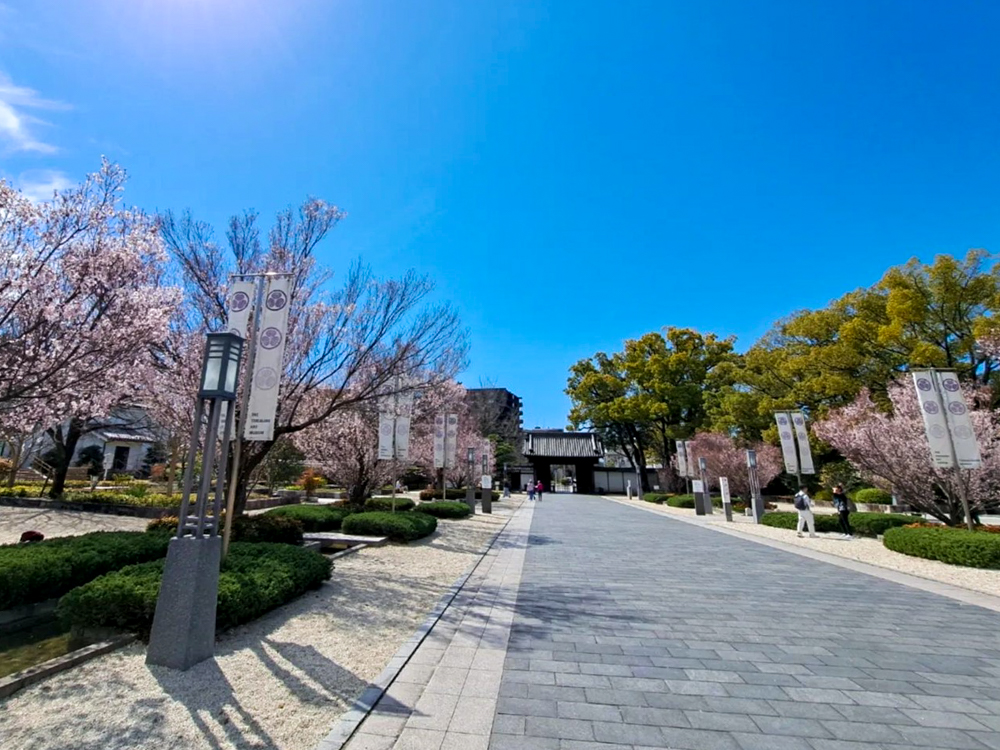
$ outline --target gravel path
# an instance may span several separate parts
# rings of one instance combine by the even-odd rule
[[[0,702],[0,747],[24,750],[90,750],[275,748],[311,750],[418,626],[441,595],[467,569],[490,536],[508,519],[509,512],[459,521],[441,521],[435,535],[412,545],[370,548],[338,560],[331,582],[250,624],[220,636],[215,658],[182,673],[144,665],[144,646],[136,644],[44,681]]]
[[[144,530],[150,519],[98,513],[0,506],[0,544],[17,543],[23,531],[34,530],[43,533],[46,538],[82,534],[95,531],[124,530]]]
[[[835,534],[820,534],[818,539],[798,538],[795,531],[754,524],[749,518],[738,518],[731,524],[726,522],[724,516],[717,510],[710,520],[699,519],[708,526],[723,526],[727,529],[752,536],[762,537],[877,566],[995,596],[1000,596],[1000,571],[963,567],[904,555],[887,549],[880,540],[858,537],[845,541]],[[694,510],[673,508],[634,500],[630,501],[614,498],[620,502],[653,510],[664,514],[696,518]],[[791,505],[779,509],[795,511]]]

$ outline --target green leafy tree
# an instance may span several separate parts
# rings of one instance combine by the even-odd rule
[[[706,422],[705,391],[713,384],[713,371],[721,363],[733,358],[733,338],[720,339],[713,334],[703,335],[694,330],[670,327],[664,333],[649,333],[638,339],[626,341],[622,352],[610,355],[601,352],[572,366],[567,391],[573,403],[569,418],[573,428],[588,426],[600,434],[606,445],[622,452],[639,472],[646,486],[647,455],[655,456],[664,466],[669,466],[677,440],[691,435]]]
[[[996,328],[996,314],[1000,309],[1000,275],[983,250],[972,250],[961,260],[940,254],[931,265],[914,260],[889,270],[876,285],[851,292],[819,310],[800,311],[781,321],[744,354],[731,362],[722,362],[716,372],[719,386],[710,397],[709,411],[713,428],[754,441],[762,436],[776,441],[772,413],[778,409],[801,408],[818,420],[832,409],[848,405],[866,388],[875,402],[888,408],[887,389],[893,379],[913,366],[954,368],[963,380],[977,384],[992,383],[999,361],[976,342]]]

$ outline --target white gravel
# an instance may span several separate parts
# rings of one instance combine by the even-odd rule
[[[248,625],[220,636],[215,658],[184,673],[144,665],[144,645],[133,645],[61,674],[0,701],[0,747],[24,750],[90,750],[275,748],[311,750],[415,630],[438,599],[471,564],[486,541],[508,519],[509,512],[459,521],[441,521],[435,535],[412,545],[369,548],[336,561],[332,580],[320,588]]]
[[[89,512],[85,512],[0,506],[0,544],[9,544],[18,542],[22,533],[29,530],[39,531],[47,538],[82,534],[95,531],[120,530],[144,530],[150,519]]]
[[[749,518],[736,518],[733,523],[727,523],[724,516],[718,511],[709,519],[699,518],[700,522],[710,526],[722,526],[729,530],[748,535],[766,538],[832,555],[841,557],[995,596],[1000,596],[1000,571],[965,567],[905,555],[887,549],[880,540],[861,537],[846,541],[836,534],[819,534],[816,540],[808,537],[798,538],[795,531],[754,524]],[[625,503],[654,510],[665,514],[697,518],[693,510],[673,508],[663,505],[655,505],[641,501],[620,500]],[[795,510],[789,505],[780,510]],[[826,509],[817,509],[818,514]]]

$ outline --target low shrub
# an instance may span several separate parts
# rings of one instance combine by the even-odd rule
[[[285,544],[251,543],[233,543],[222,564],[219,581],[216,627],[220,630],[248,622],[321,584],[331,576],[331,562],[318,553]],[[60,600],[57,611],[61,621],[76,629],[92,627],[111,628],[133,632],[147,639],[151,628],[162,575],[164,561],[159,561],[126,567],[98,578],[69,592]]]
[[[407,512],[394,513],[381,511],[356,513],[346,518],[342,525],[342,530],[347,534],[366,536],[385,536],[394,541],[409,541],[421,538],[433,533],[437,525],[437,519],[433,516],[425,513]]]
[[[741,500],[737,500],[732,502],[732,508],[733,512],[738,513],[744,513],[748,506],[747,503]]]
[[[853,495],[853,500],[857,503],[870,504],[891,505],[892,499],[891,493],[878,488],[864,488],[856,491]]]
[[[667,498],[666,503],[669,507],[695,509],[695,496],[691,494],[681,495],[671,496]],[[722,508],[722,502],[721,497],[713,497],[712,500],[713,507]]]
[[[232,527],[232,542],[265,542],[298,545],[302,543],[303,529],[302,523],[296,519],[279,515],[243,515],[235,518]],[[166,516],[150,521],[145,529],[151,533],[165,533],[170,537],[176,532],[179,520],[177,516]],[[220,524],[220,532],[223,527],[225,515],[223,514]]]
[[[656,504],[662,504],[669,501],[668,500],[673,496],[669,494],[653,493],[645,493],[643,497],[644,501]]]
[[[95,532],[78,536],[54,538],[24,546],[12,545],[0,546],[0,610],[42,601],[59,596],[99,576],[127,565],[153,560],[165,556],[169,538],[167,535],[136,532]]]
[[[339,530],[344,519],[353,512],[349,509],[341,506],[325,505],[288,505],[278,507],[268,511],[263,515],[290,518],[299,522],[305,532],[322,532]]]
[[[13,487],[6,487],[0,488],[0,497],[15,497],[19,498],[30,497],[38,497],[41,495],[42,485],[16,485]]]
[[[882,543],[888,549],[908,555],[968,567],[992,569],[1000,569],[1000,537],[994,534],[958,528],[941,526],[913,525],[886,530]]]
[[[370,511],[393,511],[393,502],[395,502],[395,511],[404,511],[413,509],[416,506],[414,501],[405,497],[397,497],[394,499],[391,497],[377,497],[368,498],[363,506]]]
[[[429,501],[416,506],[414,511],[420,513],[425,513],[433,516],[437,518],[463,518],[467,516],[472,512],[470,507],[466,503],[451,501]]]
[[[64,493],[61,499],[66,502],[93,504],[117,504],[144,507],[179,507],[181,500],[180,494],[170,495],[146,492],[139,496],[125,492],[96,491],[94,492],[72,492]]]
[[[884,533],[889,529],[910,524],[914,521],[914,516],[899,514],[867,513],[851,513],[850,521],[856,535],[874,537]],[[798,514],[794,512],[768,512],[763,517],[762,524],[777,528],[796,529]],[[817,532],[824,533],[835,533],[841,531],[838,516],[830,514],[814,514]]]
[[[466,489],[451,488],[446,491],[446,496],[442,496],[441,489],[428,489],[422,490],[419,494],[420,501],[439,500],[453,500],[460,501],[465,499],[466,493]],[[500,500],[500,492],[496,491],[492,491],[492,501],[496,502]],[[478,489],[475,492],[475,499],[481,499],[482,495],[482,490]]]
[[[820,489],[811,496],[814,501],[827,502],[832,502],[832,491],[829,489]]]

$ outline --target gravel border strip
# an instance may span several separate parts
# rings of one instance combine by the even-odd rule
[[[730,528],[702,523],[695,519],[660,511],[653,507],[638,506],[612,497],[601,496],[605,499],[625,506],[647,511],[678,521],[750,541],[818,561],[823,562],[956,600],[962,603],[1000,612],[1000,597],[908,573],[905,573],[843,557],[798,546],[740,531],[738,528]]]
[[[316,750],[342,750],[355,733],[434,627],[506,529],[519,506],[515,506],[510,516],[500,529],[493,535],[480,551],[479,556],[441,597],[417,630],[397,651],[379,675],[340,718],[328,734],[317,745]],[[351,550],[346,550],[338,555],[348,554]]]
[[[24,688],[59,673],[67,670],[136,641],[136,636],[129,634],[120,636],[79,649],[0,679],[0,699],[6,698]]]

